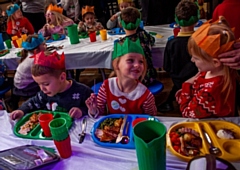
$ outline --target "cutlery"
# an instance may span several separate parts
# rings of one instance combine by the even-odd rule
[[[120,143],[124,142],[124,141],[127,137],[129,140],[129,137],[127,136],[123,136],[123,131],[126,123],[127,117],[127,115],[125,115],[121,126],[120,131],[116,140],[116,143],[122,142]]]
[[[87,119],[87,117],[84,117],[82,123],[82,127],[80,135],[79,133],[80,138],[79,139],[79,143],[82,143],[83,142],[86,135]]]
[[[210,147],[209,150],[210,153],[214,155],[220,155],[221,154],[221,150],[217,147],[213,146],[212,141],[210,137],[207,132],[203,131],[203,133]]]

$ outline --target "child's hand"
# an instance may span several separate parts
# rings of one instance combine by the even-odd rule
[[[90,114],[94,115],[97,111],[97,98],[96,94],[92,93],[90,97],[85,101],[87,108],[88,106],[89,112]]]
[[[116,20],[118,17],[118,15],[114,14],[116,15],[111,15],[113,16],[109,19],[112,21]]]
[[[101,24],[99,23],[96,24],[96,29],[99,30],[103,29],[102,28]]]
[[[79,108],[75,107],[74,107],[70,109],[69,113],[72,118],[78,119],[82,117],[82,112]]]
[[[80,21],[78,25],[78,27],[82,27],[84,24],[84,22]]]
[[[23,117],[24,113],[22,110],[17,110],[13,111],[10,115],[10,118],[13,120],[19,119],[19,118]]]
[[[195,79],[200,75],[200,72],[197,73],[197,74],[186,81],[185,82],[192,84],[193,84]]]
[[[13,29],[12,32],[13,35],[17,33],[17,30]]]
[[[22,31],[23,33],[27,34],[28,32],[28,30],[24,27],[23,26]]]

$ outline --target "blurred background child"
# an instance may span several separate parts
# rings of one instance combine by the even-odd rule
[[[80,22],[79,21],[80,9],[79,0],[61,0],[60,3],[61,1],[61,5],[66,12],[66,16],[71,19],[76,23]]]
[[[115,27],[119,27],[120,19],[120,15],[122,10],[128,7],[130,7],[133,2],[131,1],[133,0],[118,0],[118,4],[119,8],[120,11],[113,15],[111,17],[108,21],[107,24],[107,28],[110,29],[114,28]]]
[[[31,73],[31,68],[33,64],[34,58],[32,57],[33,55],[46,50],[46,45],[44,41],[44,37],[40,34],[39,35],[35,34],[28,36],[25,42],[22,43],[23,50],[21,52],[21,58],[20,63],[17,68],[16,72],[14,76],[14,85],[12,93],[11,101],[9,102],[9,106],[14,110],[18,108],[18,104],[20,99],[20,97],[24,97],[28,98],[36,95],[36,93],[41,90],[40,89],[38,85],[34,80]]]
[[[104,28],[101,23],[96,21],[95,16],[94,10],[94,6],[84,6],[82,9],[82,21],[79,22],[78,27],[78,31],[81,32],[91,32],[98,31],[102,29],[104,29]]]
[[[120,20],[121,25],[125,31],[126,32],[126,36],[122,39],[130,38],[132,40],[139,38],[143,49],[144,50],[145,58],[147,62],[147,71],[145,76],[142,82],[144,85],[148,86],[152,83],[153,83],[157,76],[157,74],[156,70],[153,66],[152,59],[151,47],[153,46],[155,42],[155,38],[148,33],[146,31],[139,27],[141,20],[140,13],[137,8],[131,7],[129,7],[121,11],[121,16],[120,14],[121,22]]]
[[[184,82],[182,86],[182,89],[177,92],[176,96],[177,100],[180,105],[180,109],[183,117],[197,118],[216,117],[229,117],[234,116],[235,112],[236,81],[237,77],[237,72],[236,70],[224,65],[220,62],[218,56],[222,53],[232,50],[235,39],[234,34],[229,26],[229,25],[224,17],[220,17],[219,20],[214,23],[208,22],[203,25],[193,34],[189,40],[188,45],[188,50],[192,57],[192,62],[194,62],[198,69],[199,73],[193,77]]]
[[[42,29],[40,29],[38,33],[40,33],[45,37],[51,37],[52,34],[66,34],[65,27],[66,27],[75,23],[69,18],[63,15],[62,16],[63,9],[60,7],[58,7],[55,5],[50,4],[45,15],[47,23],[44,25]]]
[[[7,33],[12,36],[16,36],[21,37],[21,34],[32,34],[34,33],[34,29],[32,25],[26,17],[23,17],[22,13],[19,6],[16,4],[12,4],[8,6],[6,11],[8,16],[7,25]]]
[[[181,0],[177,6],[175,12],[175,19],[176,23],[181,27],[180,31],[176,37],[168,41],[164,53],[164,63],[163,67],[165,71],[169,73],[173,83],[173,86],[165,102],[158,106],[158,111],[162,113],[172,111],[174,108],[172,102],[176,100],[175,95],[178,90],[181,89],[183,82],[192,77],[198,72],[197,68],[193,62],[191,62],[191,57],[187,49],[187,44],[190,37],[194,32],[194,25],[198,22],[199,18],[199,10],[197,5],[194,1],[192,2],[188,0]]]
[[[147,64],[144,56],[144,52],[141,46],[139,38],[134,41],[128,38],[127,37],[124,42],[120,41],[114,44],[113,60],[112,62],[113,68],[116,73],[117,77],[110,78],[104,81],[100,88],[97,97],[95,94],[91,94],[91,97],[86,100],[86,104],[89,110],[89,115],[96,117],[100,114],[100,115],[105,114],[105,106],[107,105],[108,110],[110,114],[119,113],[130,114],[132,113],[156,115],[157,111],[156,112],[155,100],[153,95],[148,89],[148,88],[138,81],[144,78],[146,71]]]
[[[36,95],[25,102],[16,110],[12,112],[10,116],[13,120],[21,118],[25,114],[29,113],[36,110],[47,110],[67,112],[71,115],[70,116],[77,119],[87,114],[87,108],[85,102],[85,100],[89,97],[92,92],[90,88],[85,85],[76,82],[76,81],[66,78],[65,62],[65,58],[64,54],[59,55],[56,51],[49,55],[43,52],[38,53],[34,57],[34,63],[31,70],[33,78],[39,86],[41,90]]]

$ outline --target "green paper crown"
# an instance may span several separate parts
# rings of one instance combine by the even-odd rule
[[[126,24],[125,21],[121,19],[120,21],[123,28],[125,28],[127,30],[133,30],[137,28],[139,27],[137,26],[139,26],[141,21],[140,18],[137,18],[136,22],[134,23],[130,23]]]
[[[133,41],[128,38],[127,37],[121,45],[119,42],[114,43],[114,49],[112,57],[112,61],[113,60],[126,54],[131,53],[138,53],[143,55],[144,56],[145,56],[144,53],[143,49],[141,45],[139,37],[136,41]]]

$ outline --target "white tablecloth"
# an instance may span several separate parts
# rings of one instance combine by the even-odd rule
[[[108,148],[99,146],[92,141],[90,134],[93,125],[96,120],[88,118],[87,125],[87,134],[83,143],[81,144],[78,143],[79,138],[78,135],[81,130],[81,120],[75,121],[70,131],[71,142],[72,148],[73,153],[71,157],[67,159],[62,159],[60,161],[41,169],[67,170],[79,169],[84,170],[138,170],[138,167],[135,149]],[[0,111],[0,151],[11,148],[23,145],[30,144],[55,148],[53,141],[49,140],[37,140],[25,139],[17,137],[13,134],[13,130],[14,122],[9,119],[8,113],[4,111]],[[175,156],[167,149],[167,170],[183,170],[187,167],[187,162],[182,161]],[[191,121],[191,119],[180,118],[174,117],[156,117],[168,128],[174,124],[179,122],[186,121]],[[224,118],[224,119],[235,123],[240,125],[240,117],[235,117],[233,118]],[[240,170],[240,162],[236,162],[232,164],[239,170]]]
[[[66,68],[69,69],[92,68],[105,68],[109,69],[112,68],[111,63],[111,59],[113,48],[113,42],[120,37],[126,36],[121,34],[121,36],[117,35],[112,36],[108,35],[107,41],[102,41],[99,34],[96,42],[90,42],[89,38],[84,39],[80,39],[80,43],[71,45],[68,36],[65,40],[57,41],[47,44],[52,45],[58,46],[63,45],[63,49],[58,51],[60,52],[64,51],[66,58]],[[163,55],[165,47],[168,37],[172,35],[172,29],[165,25],[161,25],[159,26],[145,26],[145,30],[161,34],[164,38],[155,38],[156,42],[152,50],[153,60],[154,66],[157,68],[161,68],[163,65]],[[3,60],[6,65],[8,70],[15,70],[18,65],[18,61],[21,59],[15,54],[22,49],[13,47],[10,51],[10,53],[0,58]]]

